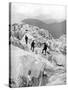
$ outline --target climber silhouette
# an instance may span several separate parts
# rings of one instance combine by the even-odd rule
[[[28,73],[28,75],[31,75],[31,70],[29,70]]]
[[[34,39],[31,44],[31,49],[34,53],[35,44]]]
[[[25,41],[27,45],[28,42],[28,38],[29,37],[25,36]]]
[[[45,50],[45,54],[46,56],[46,51],[48,46],[45,42],[44,44],[44,48],[43,46],[42,54]]]

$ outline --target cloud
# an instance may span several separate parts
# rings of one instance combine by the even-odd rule
[[[19,15],[23,17],[24,18],[34,18],[42,20],[53,19],[58,20],[56,21],[63,20],[66,18],[65,13],[65,7],[63,6],[47,5],[42,5],[34,4],[30,4],[16,3],[12,3],[12,18],[13,16],[15,18],[13,15],[17,15],[18,18],[19,16]]]

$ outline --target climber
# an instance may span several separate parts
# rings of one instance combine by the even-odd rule
[[[34,39],[31,44],[31,49],[34,53],[35,44]]]
[[[28,42],[28,38],[29,37],[25,36],[25,41],[27,45]]]
[[[27,83],[28,81],[28,86],[31,86],[32,82],[31,84],[31,70],[29,70],[28,73],[28,78]]]
[[[48,82],[48,76],[45,70],[44,72],[43,70],[42,75],[41,86],[43,86],[47,84]]]
[[[48,45],[45,43],[44,43],[44,47],[42,51],[42,54],[45,50],[45,54],[46,56],[46,52]]]

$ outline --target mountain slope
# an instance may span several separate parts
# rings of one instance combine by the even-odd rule
[[[24,22],[31,25],[38,26],[40,28],[42,28],[49,31],[52,35],[54,38],[58,38],[62,35],[66,33],[66,21],[65,21],[58,23],[53,23],[47,24],[37,19],[24,19],[23,22]]]

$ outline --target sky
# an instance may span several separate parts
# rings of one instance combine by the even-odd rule
[[[16,22],[20,22],[22,20],[29,18],[38,19],[43,21],[44,22],[48,20],[50,20],[48,23],[50,22],[51,23],[55,21],[58,22],[60,22],[66,19],[65,10],[65,6],[61,6],[51,5],[35,4],[29,4],[25,3],[27,4],[23,3],[12,3],[11,10],[11,19],[12,23]]]

